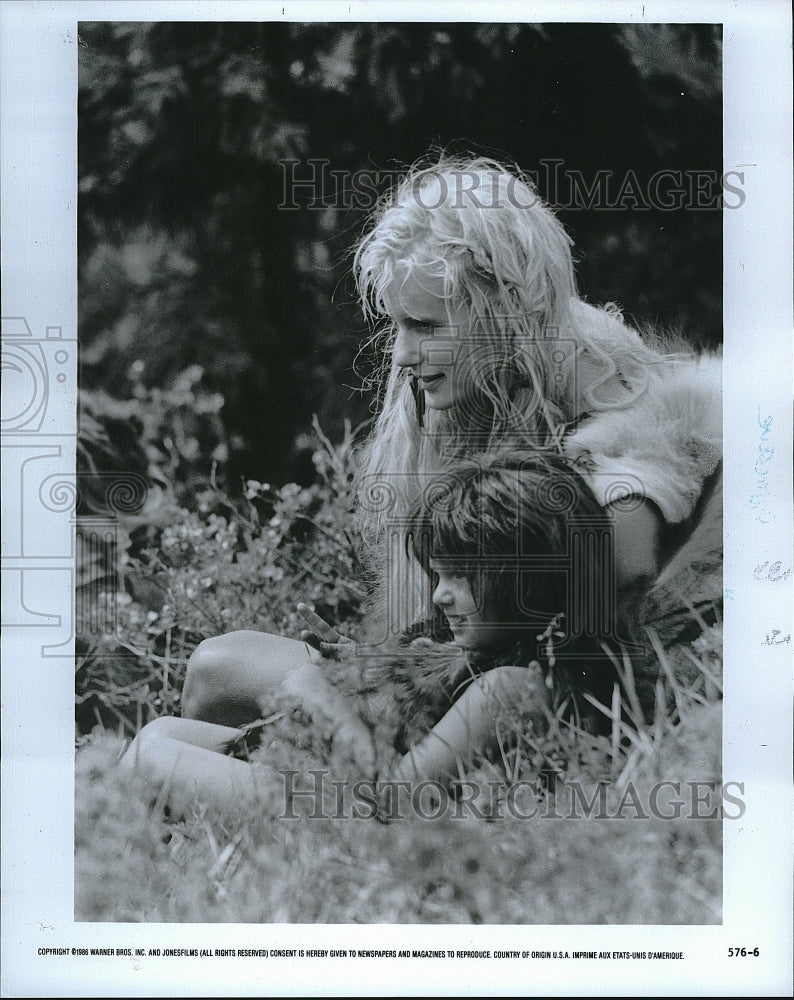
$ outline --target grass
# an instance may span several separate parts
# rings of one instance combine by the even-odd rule
[[[469,776],[482,782],[532,780],[552,762],[567,761],[560,777],[520,804],[522,814],[538,805],[538,817],[478,819],[466,808],[430,821],[408,811],[406,818],[385,824],[372,819],[309,818],[297,803],[298,819],[285,819],[280,780],[266,784],[256,811],[233,816],[217,815],[197,801],[190,815],[175,823],[119,785],[114,765],[124,745],[123,735],[98,724],[78,752],[75,841],[76,919],[85,921],[511,924],[707,924],[721,921],[722,853],[720,820],[687,818],[659,819],[648,810],[647,793],[659,780],[681,782],[682,799],[692,801],[687,782],[721,781],[718,629],[690,651],[700,669],[697,681],[685,689],[676,679],[663,651],[657,715],[650,723],[628,726],[609,705],[601,709],[614,715],[611,736],[598,738],[561,726],[540,741],[521,729],[520,720],[506,721],[503,756]],[[624,818],[552,818],[570,815],[570,782],[579,781],[589,800],[599,780],[607,781],[606,812],[613,817],[622,800]],[[334,766],[284,743],[278,765],[296,768]],[[648,818],[638,818],[630,790],[634,789]],[[659,802],[670,813],[669,786]]]
[[[104,580],[89,560],[81,568],[78,608],[110,608],[113,618],[97,623],[89,612],[78,645],[76,681],[77,767],[75,791],[75,918],[86,922],[273,922],[495,924],[705,924],[721,922],[722,824],[716,819],[638,817],[628,802],[622,819],[541,817],[569,813],[570,783],[579,781],[589,800],[599,781],[607,782],[607,811],[611,816],[634,788],[643,799],[660,780],[679,782],[686,798],[687,782],[721,780],[721,628],[705,628],[694,645],[678,652],[686,662],[673,664],[657,643],[660,670],[654,719],[641,722],[633,702],[630,664],[624,664],[626,701],[596,706],[609,719],[608,736],[596,738],[557,721],[542,738],[532,731],[519,710],[501,718],[503,741],[498,759],[477,766],[468,778],[499,784],[503,798],[522,781],[545,780],[532,800],[541,815],[522,820],[503,807],[504,818],[444,815],[431,821],[409,812],[403,820],[285,818],[282,780],[264,781],[257,809],[221,816],[199,802],[177,823],[120,783],[116,763],[129,740],[153,717],[178,714],[187,658],[202,638],[242,627],[296,636],[301,625],[292,609],[300,599],[354,635],[362,616],[361,569],[350,533],[355,437],[348,427],[343,443],[333,447],[317,429],[316,480],[309,488],[248,482],[244,499],[232,502],[212,477],[130,520],[124,552],[102,553],[101,565],[122,566],[127,592],[115,590],[117,570]],[[334,776],[347,774],[345,761],[328,761],[322,747],[302,746],[298,728],[258,755],[277,767],[326,767]],[[161,405],[139,400],[142,417],[164,419]]]

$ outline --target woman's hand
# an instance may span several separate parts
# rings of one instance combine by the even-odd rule
[[[304,603],[298,603],[297,609],[307,622],[309,628],[301,631],[300,636],[301,640],[320,652],[323,657],[330,659],[339,659],[352,655],[355,648],[354,640],[342,635]]]

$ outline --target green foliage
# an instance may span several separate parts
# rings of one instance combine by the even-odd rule
[[[545,790],[516,801],[513,813],[501,807],[489,821],[478,819],[470,807],[429,821],[409,811],[405,818],[384,825],[369,819],[333,819],[336,795],[330,791],[325,818],[308,819],[296,805],[298,819],[286,819],[282,777],[268,774],[264,763],[283,768],[330,767],[332,776],[344,775],[333,762],[290,753],[286,743],[261,752],[262,797],[253,813],[220,816],[197,801],[185,820],[163,824],[161,811],[131,797],[114,772],[119,741],[97,730],[78,755],[76,818],[76,912],[78,919],[107,921],[506,924],[713,924],[721,922],[722,860],[722,821],[684,815],[677,819],[642,818],[628,805],[622,819],[569,818],[571,797],[552,783]],[[659,780],[680,782],[686,796],[687,782],[720,782],[720,703],[699,688],[673,692],[682,714],[676,723],[662,712],[652,724],[644,724],[629,738],[586,745],[586,734],[568,732],[566,782],[579,781],[589,799],[598,780],[608,780],[607,812],[615,816],[630,780],[641,796]],[[518,731],[517,747],[500,760],[467,775],[485,787],[493,781],[518,787],[523,779],[534,786],[539,767],[529,739]],[[537,805],[538,817],[520,819]]]
[[[361,574],[351,533],[352,505],[350,478],[328,476],[329,465],[347,463],[352,450],[350,435],[338,450],[324,452],[327,442],[319,442],[315,454],[318,479],[306,488],[292,482],[277,488],[249,480],[243,500],[232,500],[212,484],[195,496],[196,510],[173,506],[165,513],[163,526],[148,539],[134,568],[153,575],[168,598],[158,615],[161,625],[180,625],[209,635],[244,627],[279,632],[297,625],[293,605],[299,600],[315,603],[335,621],[346,622],[353,618],[362,599]]]
[[[683,327],[694,342],[714,344],[721,340],[722,213],[685,205],[669,212],[625,203],[609,211],[572,206],[541,161],[551,159],[591,180],[600,171],[611,171],[617,182],[631,169],[643,188],[658,170],[722,172],[719,25],[572,25],[568,24],[95,22],[80,24],[79,239],[80,329],[83,385],[131,395],[130,365],[143,360],[145,385],[166,388],[181,370],[201,365],[210,391],[225,396],[231,490],[245,477],[308,483],[314,471],[300,440],[315,413],[333,441],[341,438],[345,417],[357,424],[368,416],[368,399],[351,394],[351,370],[364,329],[347,280],[348,255],[373,199],[349,197],[354,171],[376,171],[371,191],[382,192],[396,169],[436,145],[512,158],[526,171],[537,172],[541,194],[560,207],[560,216],[575,238],[581,290],[592,301],[618,301],[636,321]],[[295,160],[297,180],[312,178],[311,159],[327,161],[324,210],[305,187],[296,195],[299,208],[285,211],[285,159]]]
[[[152,486],[150,498],[133,517],[118,515],[117,543],[111,551],[98,552],[83,545],[77,604],[86,608],[77,667],[78,730],[89,729],[98,721],[133,734],[151,718],[177,712],[187,657],[201,639],[242,628],[297,635],[302,627],[295,606],[300,600],[316,607],[319,614],[343,628],[355,629],[362,609],[364,572],[352,532],[352,485],[356,437],[348,423],[341,443],[334,447],[316,424],[311,442],[315,478],[307,487],[292,482],[279,487],[248,480],[243,495],[230,496],[222,487],[227,448],[219,415],[223,400],[201,388],[201,370],[194,367],[179,375],[169,390],[146,389],[136,378],[134,399],[120,402],[98,393],[84,393],[80,461],[86,470],[106,465],[120,427],[131,421],[138,433],[135,454],[125,451],[125,468],[145,468]],[[115,629],[92,635],[90,604],[106,606],[115,610]],[[90,533],[91,516],[85,513],[77,528],[85,536]],[[110,565],[114,571],[101,575],[95,567]]]

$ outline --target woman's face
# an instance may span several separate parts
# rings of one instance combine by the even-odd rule
[[[469,352],[465,340],[468,324],[466,310],[453,307],[444,294],[444,283],[441,277],[418,268],[410,272],[398,271],[384,298],[387,310],[397,329],[393,350],[394,363],[409,371],[416,378],[425,395],[425,404],[429,409],[445,410],[463,401],[472,382],[466,376],[464,361]]]
[[[437,583],[433,593],[433,602],[445,615],[452,631],[455,644],[468,650],[481,651],[494,648],[505,641],[505,629],[494,621],[494,616],[481,607],[472,590],[469,576],[456,567],[437,560],[430,560],[430,568],[437,577]]]

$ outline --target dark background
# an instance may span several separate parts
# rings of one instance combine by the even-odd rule
[[[552,158],[591,181],[600,170],[634,171],[642,186],[659,169],[722,172],[721,31],[713,25],[322,24],[228,23],[85,23],[80,26],[79,152],[79,265],[81,380],[87,394],[102,389],[122,401],[147,392],[192,390],[183,370],[200,365],[205,390],[223,395],[224,466],[231,489],[245,476],[278,483],[311,475],[309,427],[315,412],[326,435],[338,440],[345,420],[365,421],[371,402],[352,367],[366,330],[349,279],[350,253],[366,217],[365,207],[348,198],[342,208],[283,210],[284,174],[279,159],[299,159],[298,177],[309,175],[308,158],[327,159],[332,170],[394,170],[437,146],[510,158],[530,173]],[[718,208],[700,209],[689,200],[675,211],[645,210],[630,199],[606,211],[566,204],[565,192],[549,190],[543,168],[537,176],[541,194],[559,205],[559,215],[575,240],[580,291],[592,302],[615,300],[633,321],[681,328],[697,345],[715,346],[722,338],[722,216]],[[213,442],[189,439],[186,446],[209,455]]]

